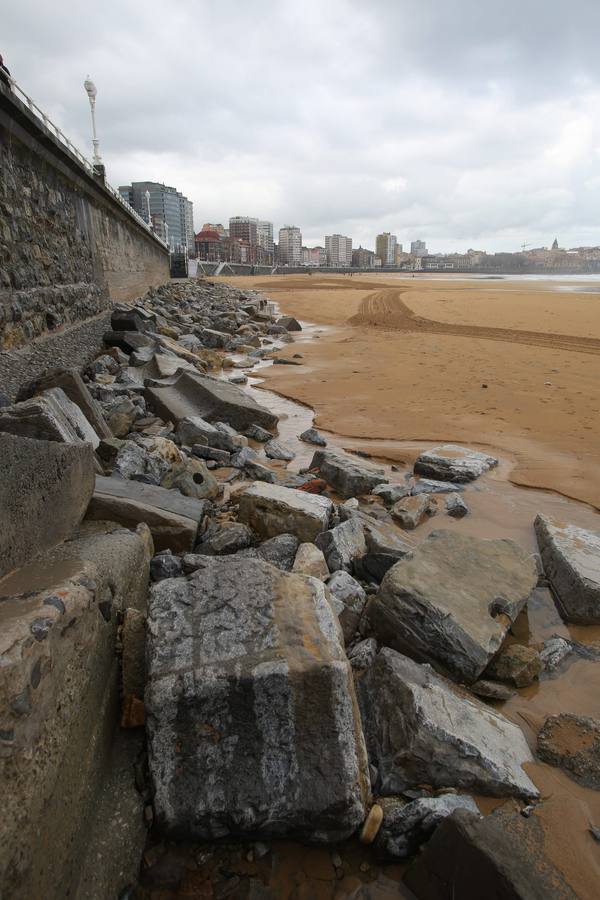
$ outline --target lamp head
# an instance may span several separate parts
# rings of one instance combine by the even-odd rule
[[[97,90],[95,84],[91,80],[89,74],[84,83],[84,87],[87,93],[90,100],[94,100],[97,94]]]

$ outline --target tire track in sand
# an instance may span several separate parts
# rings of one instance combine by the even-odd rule
[[[586,353],[600,355],[600,339],[596,338],[502,328],[448,323],[425,318],[415,313],[402,299],[403,294],[411,291],[392,289],[377,290],[362,300],[357,313],[347,320],[352,326],[368,326],[404,332],[450,335],[525,344],[553,349]]]

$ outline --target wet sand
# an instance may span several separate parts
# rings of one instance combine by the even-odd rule
[[[563,292],[550,282],[478,281],[374,275],[350,276],[278,276],[235,279],[235,285],[261,290],[278,304],[283,312],[325,327],[317,340],[294,345],[279,354],[303,353],[303,367],[276,366],[261,374],[270,389],[313,407],[316,426],[353,438],[420,441],[455,441],[507,452],[515,461],[509,477],[515,484],[550,489],[600,508],[600,468],[597,461],[600,436],[600,295],[587,290]]]

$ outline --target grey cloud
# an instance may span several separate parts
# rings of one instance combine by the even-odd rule
[[[597,209],[600,198],[600,59],[596,47],[600,10],[597,0],[573,0],[567,8],[556,0],[505,0],[502,6],[468,0],[407,2],[403,0],[347,0],[246,3],[134,0],[84,7],[70,0],[54,5],[24,0],[3,11],[3,53],[15,77],[84,150],[89,145],[88,108],[81,81],[89,71],[97,84],[101,148],[112,184],[150,177],[174,184],[194,201],[196,225],[245,213],[301,225],[306,240],[315,244],[333,230],[351,234],[357,244],[372,246],[378,230],[393,230],[404,243],[421,236],[435,249],[463,249],[474,245],[513,250],[523,241],[548,244],[557,232],[562,244],[600,243]]]

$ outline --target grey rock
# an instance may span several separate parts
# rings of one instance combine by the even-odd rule
[[[517,796],[527,799],[537,798],[538,791],[521,766],[532,759],[527,743],[520,729],[485,704],[456,691],[452,684],[433,672],[429,666],[422,666],[388,648],[383,648],[359,682],[359,694],[370,761],[378,768],[381,794],[386,795],[400,793],[405,789],[424,783],[437,787],[454,787],[499,796]]]
[[[245,433],[247,437],[256,441],[263,443],[270,441],[273,437],[271,432],[254,423],[246,429]]]
[[[536,518],[534,525],[546,576],[550,583],[561,612],[567,621],[583,624],[600,623],[600,533],[560,522],[540,514]]]
[[[239,511],[239,520],[250,526],[261,537],[266,538],[281,534],[291,533],[297,536],[300,541],[313,542],[317,535],[327,528],[333,508],[332,502],[327,498],[271,484],[255,483],[240,496]]]
[[[379,859],[386,861],[403,860],[415,854],[422,844],[426,843],[440,823],[447,817],[459,809],[464,809],[479,816],[479,809],[471,797],[447,794],[436,797],[419,798],[409,803],[391,802],[382,802],[384,813],[383,822],[373,845],[375,853]]]
[[[330,572],[335,572],[342,569],[348,572],[352,571],[353,561],[362,557],[366,554],[366,543],[362,525],[359,519],[354,517],[330,530],[325,531],[315,537],[315,543],[324,553]]]
[[[244,472],[247,477],[257,481],[273,484],[277,481],[276,474],[272,469],[258,461],[249,460],[244,466]]]
[[[498,460],[492,456],[461,446],[453,444],[445,444],[426,451],[417,458],[414,468],[415,473],[430,478],[458,483],[474,480],[487,471],[498,464]]]
[[[420,524],[437,512],[437,505],[430,495],[426,493],[416,496],[408,496],[396,502],[391,509],[391,513],[393,517],[404,529],[413,530]]]
[[[225,450],[218,449],[214,447],[205,446],[201,444],[194,444],[191,449],[193,455],[201,459],[216,461],[220,466],[229,466],[231,461],[231,454]]]
[[[333,597],[343,605],[338,614],[346,645],[352,640],[356,632],[367,601],[366,593],[360,584],[347,572],[343,570],[338,570],[327,580],[327,586]]]
[[[377,653],[378,646],[375,638],[370,637],[360,641],[348,650],[348,658],[353,669],[360,670],[369,668],[372,664]]]
[[[570,887],[567,878],[556,865],[559,861],[548,856],[544,831],[540,817],[533,815],[526,818],[507,805],[484,817],[459,809],[443,820],[422,852],[404,875],[404,882],[415,896],[424,900],[448,900],[453,896],[462,900],[481,900],[481,885],[493,886],[493,900],[577,900],[578,894]],[[468,864],[456,864],[467,860]],[[484,888],[484,896],[490,893]]]
[[[215,426],[198,416],[186,416],[179,421],[176,430],[176,437],[182,445],[190,447],[197,444],[202,444],[207,445],[215,440],[219,433]]]
[[[373,580],[380,583],[389,569],[400,559],[412,553],[414,546],[405,534],[396,527],[391,520],[378,520],[359,511],[358,516],[362,524],[367,546],[367,554],[361,559],[354,562],[354,574],[366,581]]]
[[[252,530],[242,523],[238,522],[218,527],[211,527],[196,549],[196,553],[210,555],[228,555],[251,546],[255,538]]]
[[[30,439],[0,432],[0,572],[1,577],[69,537],[82,520],[94,489],[94,473],[93,452],[90,444],[68,444]]]
[[[150,768],[158,826],[164,834],[181,839],[210,840],[231,834],[271,837],[288,835],[322,842],[342,840],[352,834],[364,818],[368,783],[368,766],[356,709],[351,671],[341,645],[338,627],[321,581],[282,572],[264,561],[209,558],[189,579],[168,579],[152,587],[149,600],[147,655],[148,683],[145,695]]]
[[[373,603],[370,614],[378,640],[412,656],[439,665],[459,680],[471,683],[477,679],[500,648],[510,625],[522,610],[537,582],[537,573],[534,559],[511,540],[483,540],[440,529],[432,533],[414,551],[411,557],[404,558],[389,570]]]
[[[178,423],[181,419],[191,416],[199,416],[211,422],[220,421],[226,422],[238,431],[242,431],[254,423],[266,428],[273,428],[277,425],[278,417],[254,401],[250,395],[229,382],[183,371],[171,385],[148,387],[146,391],[146,399],[163,419]]]
[[[279,534],[267,540],[263,541],[257,549],[258,555],[265,561],[284,571],[292,571],[300,541],[295,534]]]
[[[518,688],[524,687],[529,685],[538,678],[543,666],[540,656],[534,648],[519,644],[513,644],[501,649],[486,669],[486,676],[499,681],[507,682]]]
[[[302,329],[301,325],[294,317],[290,316],[283,316],[277,320],[276,324],[283,327],[288,331],[301,331]]]
[[[551,672],[557,669],[566,658],[574,651],[571,642],[559,636],[553,636],[546,640],[540,653],[540,658],[546,671]]]
[[[239,448],[235,454],[231,456],[230,464],[237,468],[243,468],[250,463],[256,463],[259,459],[258,454],[249,446]]]
[[[296,455],[289,447],[277,440],[271,439],[266,443],[264,448],[266,456],[272,459],[290,461],[294,459]]]
[[[132,441],[123,441],[117,453],[114,463],[114,470],[124,478],[129,479],[147,476],[146,483],[160,485],[163,478],[169,470],[170,463],[157,453],[150,453],[143,447]]]
[[[326,447],[327,443],[323,437],[316,428],[310,428],[301,433],[299,437],[301,441],[319,446]]]
[[[177,578],[183,576],[183,568],[181,560],[169,550],[166,550],[153,557],[150,563],[150,576],[153,582],[157,582],[167,578]]]
[[[463,498],[458,493],[453,493],[448,495],[445,501],[445,507],[448,515],[454,518],[462,518],[468,514],[469,509]]]
[[[314,453],[309,469],[318,469],[321,475],[341,497],[345,499],[370,493],[377,484],[386,483],[388,480],[383,470],[360,464],[350,456],[342,452],[327,450],[318,450]]]
[[[216,478],[212,475],[203,461],[194,457],[187,457],[180,463],[173,464],[161,482],[162,487],[170,489],[178,489],[184,496],[200,500],[210,500],[215,498],[219,493],[220,488]]]
[[[440,481],[432,479],[420,478],[414,482],[411,489],[411,493],[415,496],[424,493],[430,494],[443,493],[455,493],[465,490],[460,484],[447,481]]]
[[[17,395],[17,401],[26,400],[51,388],[60,388],[66,395],[81,411],[99,438],[110,438],[111,433],[103,416],[101,407],[92,396],[76,368],[54,370],[21,387]],[[107,359],[119,369],[115,361],[108,355]]]
[[[0,432],[47,441],[57,441],[63,443],[90,442],[95,449],[99,443],[98,436],[78,406],[70,400],[61,388],[52,388],[35,397],[20,403],[0,409]]]
[[[505,701],[516,695],[516,690],[508,686],[508,685],[485,679],[479,679],[470,686],[470,690],[477,696],[487,699],[501,701]]]
[[[180,492],[114,477],[96,476],[94,495],[87,510],[87,519],[116,522],[133,529],[140,523],[146,523],[150,529],[156,550],[171,549],[175,552],[187,552],[194,546],[199,526],[209,509],[208,502],[183,496]]]
[[[296,573],[306,575],[325,581],[329,575],[329,570],[324,556],[321,550],[313,543],[306,542],[300,544],[298,548],[292,569]]]
[[[411,486],[408,484],[381,484],[375,486],[372,491],[373,494],[380,497],[386,506],[391,506],[403,498],[411,495]]]

